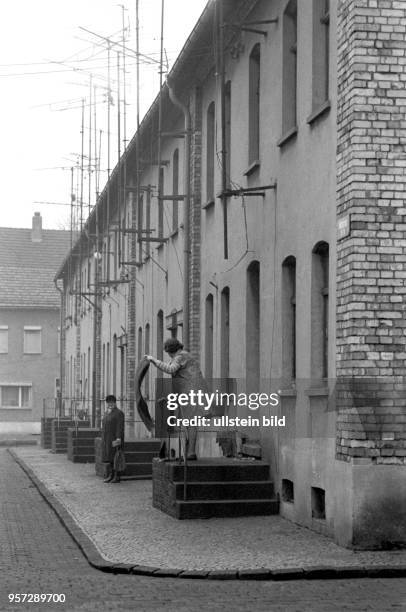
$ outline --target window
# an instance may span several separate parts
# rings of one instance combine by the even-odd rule
[[[31,408],[31,385],[27,384],[16,384],[3,385],[0,386],[0,404],[1,408]]]
[[[207,110],[207,129],[206,152],[206,198],[207,202],[214,201],[214,184],[215,152],[215,103],[212,101]]]
[[[42,340],[41,342],[42,329],[41,327],[31,326],[24,326],[24,354],[40,354],[42,351]]]
[[[294,503],[294,482],[288,479],[282,479],[282,500],[285,502],[290,503]]]
[[[329,298],[329,245],[325,242],[320,242],[313,248],[312,261],[312,301],[311,305],[312,349],[311,357],[312,369],[312,378],[319,379],[328,377],[328,320]]]
[[[106,239],[106,281],[110,281],[110,269],[111,249],[111,237],[109,234]]]
[[[311,487],[311,501],[312,517],[318,519],[326,519],[325,498],[325,490],[317,487]]]
[[[145,327],[145,354],[150,354],[150,325],[148,322]],[[144,384],[145,394],[146,398],[149,398],[150,380],[150,369],[149,367],[145,376],[145,380]]]
[[[151,238],[151,194],[150,190],[148,190],[146,196],[146,228],[145,237],[147,238]],[[148,240],[146,243],[145,253],[146,251],[146,256],[149,257],[150,253],[150,244],[151,244]]]
[[[0,353],[8,353],[8,326],[0,326]]]
[[[312,72],[312,113],[316,112],[328,101],[329,95],[329,47],[330,37],[329,33],[330,15],[330,11],[329,0],[313,0],[313,27]]]
[[[253,261],[249,266],[247,270],[246,318],[246,372],[247,386],[249,390],[257,390],[259,385],[260,377],[260,265],[258,261]]]
[[[105,398],[106,394],[106,347],[104,343],[103,342],[102,353],[102,397]]]
[[[113,350],[112,359],[113,364],[112,371],[112,392],[115,396],[116,394],[117,372],[117,335],[115,334],[113,335],[113,339],[112,352]]]
[[[297,120],[297,0],[290,0],[285,10],[283,17],[283,72],[282,95],[282,140],[291,131],[296,128]]]
[[[162,310],[159,310],[157,317],[157,339],[156,352],[158,360],[163,360],[164,326],[164,314]],[[162,372],[159,370],[157,370],[157,373]]]
[[[212,294],[209,294],[206,299],[205,318],[205,376],[208,380],[210,385],[213,376],[213,349],[214,319],[213,296]]]
[[[260,153],[260,81],[260,45],[258,42],[252,49],[249,60],[249,166],[259,161]]]
[[[110,342],[107,342],[106,349],[106,385],[105,390],[106,388],[106,393],[110,394],[111,392],[111,357]]]
[[[220,357],[221,379],[229,379],[229,360],[230,338],[230,292],[228,287],[225,287],[221,293],[221,352]]]
[[[226,187],[230,189],[231,183],[231,81],[227,81],[225,85],[225,153],[226,159],[225,163],[226,177]]]
[[[164,202],[162,198],[164,194],[164,168],[160,168],[159,171],[158,199],[158,238],[162,238],[164,234],[163,228],[164,210]]]
[[[113,263],[113,279],[117,279],[118,276],[117,271],[118,273],[119,264],[118,266],[119,260],[119,235],[116,231],[113,238],[114,242]]]
[[[142,358],[143,353],[142,348],[142,343],[143,337],[142,339],[143,334],[142,329],[143,328],[139,327],[138,332],[138,346],[137,348],[138,362],[140,362]]]
[[[282,367],[283,377],[289,381],[296,378],[296,259],[292,256],[288,256],[284,261],[282,267]]]
[[[143,259],[143,250],[142,245],[143,245],[142,241],[143,235],[143,218],[144,208],[143,197],[144,196],[140,195],[138,203],[138,235],[137,233],[138,239],[138,261],[141,263]],[[150,234],[146,234],[147,236]]]
[[[173,156],[173,160],[172,192],[173,196],[177,196],[179,193],[179,149],[175,149]],[[177,200],[173,200],[172,228],[173,233],[178,230],[178,211],[179,205]]]

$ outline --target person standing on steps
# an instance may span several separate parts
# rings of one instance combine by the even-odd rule
[[[168,338],[164,344],[164,351],[170,356],[170,362],[164,362],[150,355],[145,355],[145,358],[155,365],[158,369],[172,376],[172,391],[177,394],[184,393],[189,394],[190,391],[207,390],[207,384],[202,374],[198,363],[176,338]],[[197,460],[196,447],[198,428],[191,426],[186,428],[186,454],[187,460]],[[181,418],[191,418],[202,414],[202,407],[188,405],[179,408]]]
[[[116,483],[120,482],[120,474],[114,470],[114,457],[117,449],[124,449],[124,413],[116,406],[116,397],[113,395],[107,395],[105,400],[106,402],[106,410],[103,421],[102,430],[102,461],[108,464],[108,473],[104,481],[106,483]]]

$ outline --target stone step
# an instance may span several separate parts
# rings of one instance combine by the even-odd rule
[[[153,458],[157,456],[157,452],[153,451],[135,451],[137,452],[127,450],[127,446],[125,444],[125,448],[124,452],[127,463],[152,463]]]
[[[150,479],[152,475],[152,463],[148,462],[149,463],[127,463],[125,473],[124,471],[124,476],[148,476]]]
[[[217,482],[187,482],[187,499],[191,501],[194,500],[232,500],[271,499],[274,495],[274,487],[272,481],[251,481]],[[177,482],[172,485],[175,487],[175,495],[177,500],[183,500],[184,490],[183,482]]]
[[[77,454],[69,456],[69,453],[68,455],[68,459],[74,463],[94,463],[95,461],[94,452],[93,455],[87,454]]]
[[[250,462],[238,461],[234,462],[220,459],[218,462],[209,462],[205,463],[204,460],[189,462],[187,466],[187,480],[191,482],[202,482],[259,481],[269,481],[270,465],[261,461],[254,461]],[[181,463],[168,462],[165,468],[168,472],[168,479],[174,482],[183,482],[184,476],[184,465]]]
[[[94,457],[94,449],[92,445],[82,446],[79,447],[75,446],[68,445],[68,453],[74,455],[87,455],[93,455]]]
[[[245,500],[236,499],[232,500],[220,500],[176,501],[176,518],[181,519],[190,519],[220,517],[233,517],[263,515],[271,515],[279,513],[279,502],[275,499],[255,499]]]
[[[86,438],[68,438],[68,442],[74,446],[79,448],[82,447],[92,447],[94,450],[94,439]]]

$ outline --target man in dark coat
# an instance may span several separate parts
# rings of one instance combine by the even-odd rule
[[[120,475],[114,469],[114,458],[117,448],[124,449],[124,413],[116,406],[116,398],[113,394],[106,397],[106,410],[103,421],[102,432],[102,461],[109,464],[108,476],[103,481],[115,483],[120,482]]]

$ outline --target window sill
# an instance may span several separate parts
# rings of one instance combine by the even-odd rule
[[[12,406],[0,406],[0,410],[16,410],[21,411],[19,410],[31,411],[32,409],[32,407],[28,407]]]
[[[259,170],[260,166],[260,161],[258,160],[256,160],[252,162],[247,169],[243,174],[245,176],[249,176],[258,170]]]
[[[327,100],[324,102],[315,109],[312,112],[307,119],[307,124],[312,125],[316,120],[329,112],[331,107],[331,103],[330,100]]]
[[[329,395],[329,388],[327,387],[317,387],[313,388],[310,388],[305,390],[305,395],[311,397],[315,396],[326,397]]]
[[[206,210],[211,208],[215,204],[215,200],[214,199],[210,199],[212,200],[208,200],[205,204],[202,205],[202,209],[204,209]]]
[[[282,136],[277,142],[277,147],[281,147],[291,140],[292,139],[297,136],[298,130],[297,124],[289,130],[284,134]]]

